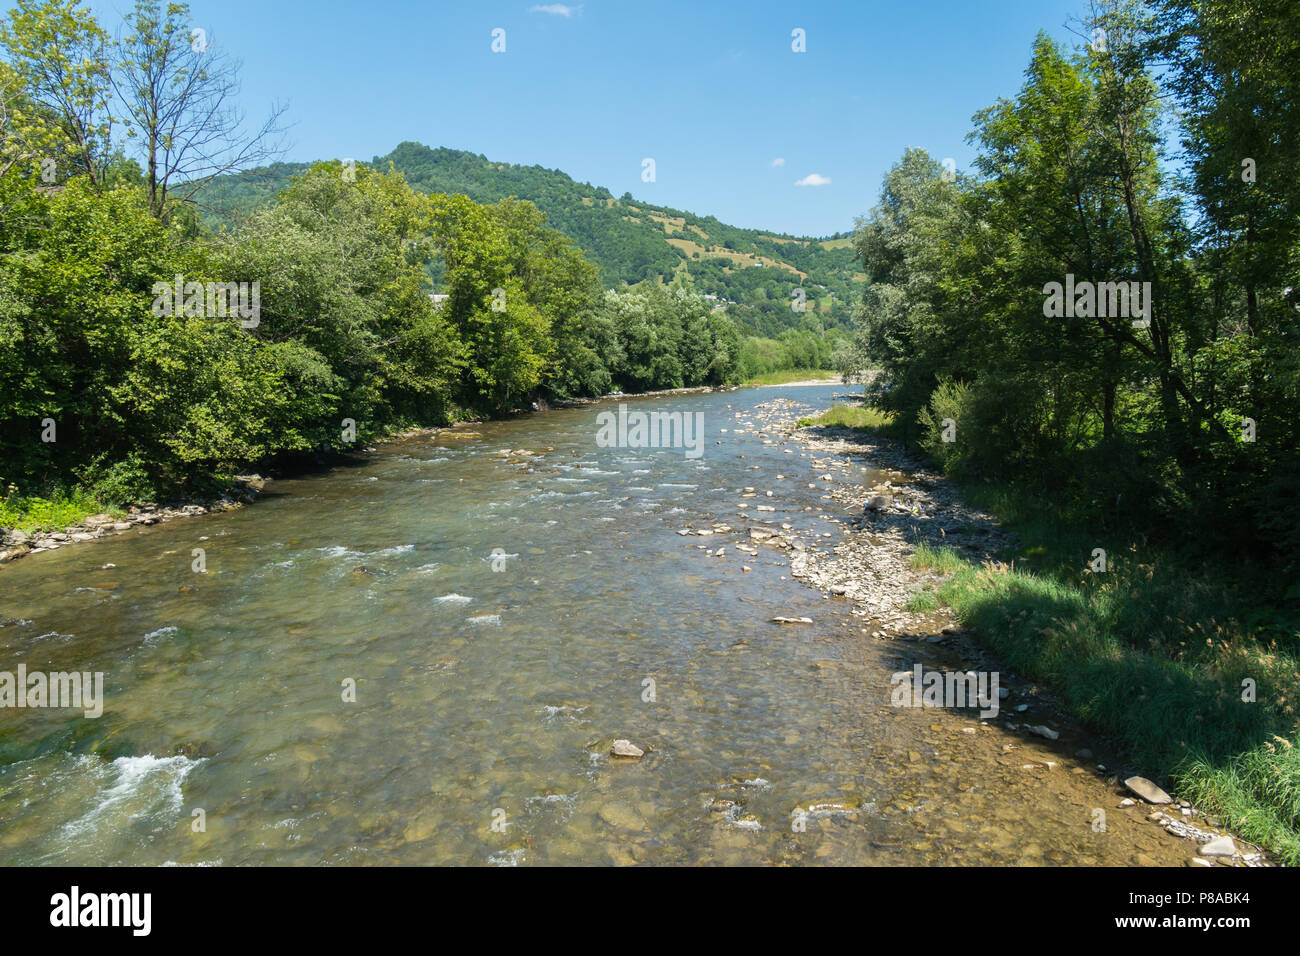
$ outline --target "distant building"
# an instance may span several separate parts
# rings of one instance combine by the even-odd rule
[[[430,294],[430,299],[435,306],[440,307],[449,299],[449,294]]]

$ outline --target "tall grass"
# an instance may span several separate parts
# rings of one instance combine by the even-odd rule
[[[799,419],[798,423],[801,427],[808,426],[831,426],[874,431],[887,428],[893,421],[893,415],[871,407],[840,405],[836,405],[819,416]]]
[[[951,576],[938,593],[942,601],[1012,668],[1058,690],[1071,712],[1118,743],[1141,773],[1164,780],[1174,793],[1197,803],[1246,838],[1267,847],[1290,865],[1300,864],[1300,754],[1296,702],[1300,700],[1300,640],[1286,615],[1254,615],[1270,625],[1245,624],[1241,611],[1253,597],[1227,574],[1177,555],[1151,551],[1115,532],[1107,542],[1056,514],[1046,503],[1001,488],[971,488],[967,499],[999,515],[1023,543],[1007,561],[974,566],[955,550],[919,545],[912,564]],[[1094,547],[1107,548],[1106,572],[1091,572]]]
[[[923,541],[918,544],[914,553],[910,559],[910,567],[919,570],[928,570],[945,575],[953,574],[968,567],[968,562],[954,549],[946,547],[935,547]]]
[[[755,375],[744,384],[753,385],[778,385],[794,382],[818,380],[839,381],[840,375],[835,370],[819,369],[789,369]]]
[[[41,531],[60,531],[64,528],[79,524],[89,515],[100,513],[122,513],[82,489],[62,490],[51,493],[48,498],[36,495],[21,495],[11,488],[9,494],[0,498],[0,535],[5,530],[11,529],[30,534]]]

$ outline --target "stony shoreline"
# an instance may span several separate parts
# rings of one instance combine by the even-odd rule
[[[1032,740],[1064,747],[1073,776],[1061,784],[1109,794],[1117,811],[1142,812],[1142,821],[1190,843],[1183,866],[1275,866],[1260,848],[1228,834],[1219,821],[1182,800],[1174,800],[1132,768],[1124,769],[1123,755],[1073,720],[1050,692],[1010,672],[943,608],[915,613],[905,606],[921,588],[940,585],[943,576],[910,567],[910,558],[920,542],[962,550],[976,561],[988,560],[1015,540],[990,515],[965,505],[957,487],[890,438],[847,428],[797,425],[798,418],[813,409],[783,396],[760,404],[751,418],[737,414],[738,431],[751,430],[767,443],[801,447],[817,478],[807,483],[825,503],[820,518],[844,522],[847,533],[828,552],[823,541],[802,538],[792,525],[749,513],[749,503],[742,502],[744,531],[715,520],[709,528],[683,529],[678,534],[702,536],[723,547],[707,550],[710,556],[722,555],[730,534],[748,535],[749,541],[732,545],[746,555],[757,557],[761,548],[774,548],[788,555],[792,576],[809,586],[849,602],[860,633],[886,648],[898,648],[895,663],[929,653],[941,654],[953,669],[999,671],[1003,676],[1000,715],[963,731],[994,730],[1001,741],[1000,750],[1017,767]],[[851,472],[865,466],[873,470],[873,482],[864,487]],[[1048,760],[1023,765],[1025,773],[1054,768],[1058,763]],[[813,624],[810,618],[775,617],[773,623],[783,625]],[[771,497],[773,493],[744,488],[742,498]],[[773,507],[759,504],[754,511],[771,512]],[[1097,762],[1101,753],[1114,764]]]
[[[236,476],[234,486],[222,495],[205,501],[167,504],[146,503],[129,506],[121,518],[107,513],[91,515],[78,524],[67,526],[60,531],[46,531],[30,533],[10,529],[0,541],[0,565],[29,555],[33,555],[126,532],[137,527],[149,526],[171,520],[211,513],[234,510],[255,499],[270,479],[253,474]]]
[[[838,376],[837,378],[814,379],[777,383],[756,383],[751,387],[768,388],[797,387],[828,385],[837,385],[844,384]]]

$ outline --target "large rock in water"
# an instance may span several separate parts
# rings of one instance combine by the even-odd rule
[[[1236,855],[1237,849],[1231,836],[1224,835],[1212,840],[1200,848],[1200,854],[1209,857],[1231,857]]]
[[[644,751],[625,739],[614,740],[611,750],[611,756],[619,758],[639,759],[644,756]]]
[[[1167,804],[1172,803],[1172,798],[1164,791],[1146,778],[1139,776],[1132,776],[1124,781],[1125,786],[1130,790],[1152,804]]]

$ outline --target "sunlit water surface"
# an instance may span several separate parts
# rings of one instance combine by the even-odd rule
[[[238,511],[176,521],[22,560],[0,570],[0,617],[20,621],[0,629],[0,669],[104,671],[105,713],[95,720],[67,710],[0,710],[0,862],[11,864],[416,864],[941,862],[974,848],[973,863],[1021,860],[1005,826],[1026,817],[1016,805],[957,806],[952,773],[907,758],[923,718],[890,709],[883,654],[861,631],[844,604],[793,581],[786,556],[766,548],[755,558],[734,550],[713,559],[695,546],[721,540],[679,536],[678,530],[722,521],[745,530],[743,512],[838,540],[842,526],[809,483],[810,461],[761,436],[750,408],[781,393],[822,408],[842,389],[823,386],[630,400],[630,408],[704,413],[705,453],[597,447],[597,413],[613,403],[461,428],[461,434],[394,442],[350,467],[272,484],[258,504]],[[614,738],[629,738],[649,752],[637,763],[609,759]],[[770,624],[775,615],[813,617],[812,627]],[[805,828],[791,825],[795,809],[812,806]],[[195,547],[205,551],[206,573],[192,571]]]

